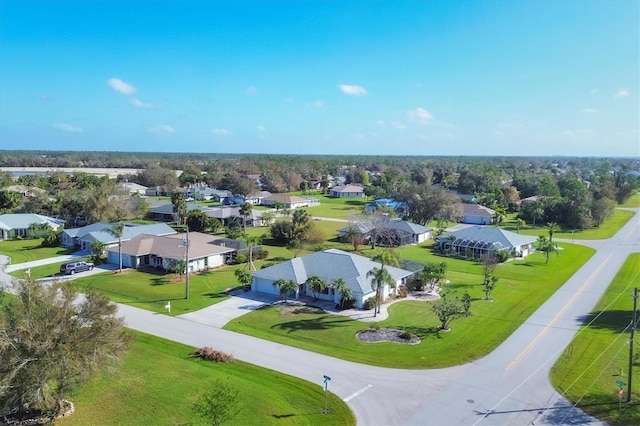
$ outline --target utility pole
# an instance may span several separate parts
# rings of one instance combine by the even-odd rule
[[[627,403],[631,403],[632,377],[633,366],[634,338],[634,332],[636,327],[638,288],[635,287],[633,297],[634,302],[633,305],[633,310],[631,327],[631,331],[629,343],[629,356],[627,394]]]
[[[185,291],[185,299],[189,300],[189,231],[187,226],[186,231],[186,235],[184,243],[185,247],[185,282],[186,286]]]

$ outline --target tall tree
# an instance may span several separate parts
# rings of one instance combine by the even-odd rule
[[[458,302],[457,298],[452,299],[448,292],[444,292],[439,300],[431,304],[432,311],[438,318],[440,322],[440,330],[450,330],[449,324],[454,319],[464,315],[468,315],[468,308],[465,308],[463,303]]]
[[[240,205],[239,209],[239,213],[243,220],[243,228],[246,233],[246,225],[248,217],[251,216],[253,207],[252,204],[245,201]]]
[[[437,288],[442,287],[441,283],[442,284],[446,277],[448,267],[445,262],[441,262],[437,263],[427,263],[424,268],[420,273],[420,279],[427,287],[429,291],[433,291]]]
[[[16,283],[17,297],[11,303],[0,305],[0,412],[13,412],[48,416],[52,419],[63,409],[65,400],[74,386],[85,381],[114,363],[124,354],[131,339],[125,330],[123,320],[116,317],[117,307],[106,298],[90,291],[82,301],[77,300],[78,295],[71,284],[54,282],[49,286],[38,285],[31,277]]]
[[[171,202],[173,205],[173,211],[177,225],[183,225],[187,214],[187,210],[186,199],[183,193],[179,191],[175,191],[171,197]]]
[[[186,218],[186,224],[189,230],[197,232],[205,232],[210,226],[212,220],[204,211],[200,210],[193,210],[188,212]]]
[[[390,287],[395,285],[395,281],[392,277],[387,269],[375,267],[367,273],[367,278],[371,278],[372,287],[376,292],[375,296],[374,317],[377,317],[377,315],[380,311],[381,300],[382,290],[385,284],[390,286]]]
[[[548,264],[550,253],[555,252],[558,256],[557,248],[556,244],[551,241],[544,236],[540,236],[537,241],[539,250],[545,252],[546,259],[544,264]]]
[[[557,223],[553,222],[548,222],[546,228],[548,232],[549,236],[549,241],[552,242],[553,242],[553,236],[555,232],[559,230],[559,227]]]
[[[245,233],[242,238],[246,243],[248,248],[249,256],[249,262],[250,270],[254,271],[256,270],[255,266],[253,262],[253,256],[255,247],[261,244],[262,240],[259,236],[255,236],[249,235]]]
[[[119,266],[119,272],[122,272],[122,240],[125,228],[127,228],[123,222],[118,222],[120,223],[115,224],[108,228],[103,229],[107,232],[118,239],[118,244]]]

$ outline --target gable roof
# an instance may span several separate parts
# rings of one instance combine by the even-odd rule
[[[491,226],[472,226],[448,234],[454,236],[458,240],[476,241],[486,243],[497,243],[506,249],[534,243],[537,239],[536,237],[519,234],[499,228]],[[446,235],[438,238],[448,238]]]
[[[357,255],[336,249],[330,249],[321,252],[317,252],[303,257],[297,258],[254,272],[254,277],[275,280],[282,278],[292,280],[298,284],[303,284],[310,276],[318,276],[329,284],[338,278],[342,278],[355,293],[366,294],[372,292],[371,280],[366,274],[374,268],[380,268],[381,264],[363,256]],[[399,280],[413,273],[396,267],[385,266],[394,280]]]
[[[143,234],[138,235],[130,240],[123,243],[121,248],[122,254],[133,256],[141,256],[150,254],[165,258],[180,260],[185,258],[185,254],[184,239],[186,235],[185,233],[166,236],[162,236]],[[233,248],[223,247],[212,243],[217,237],[201,233],[193,232],[189,234],[189,258],[193,259],[235,251]],[[112,248],[107,250],[113,252],[117,252],[118,248]]]
[[[348,184],[346,185],[342,185],[333,187],[329,190],[332,192],[347,193],[358,192],[363,193],[364,189],[362,186],[352,184]]]
[[[495,211],[487,207],[477,204],[462,203],[462,216],[476,216],[493,218]]]
[[[6,230],[8,231],[14,229],[27,229],[32,224],[47,224],[54,229],[55,229],[64,224],[64,220],[54,218],[37,214],[29,213],[0,214],[0,229]]]
[[[208,208],[203,210],[208,217],[219,219],[227,219],[232,218],[241,217],[240,212],[240,206],[222,206],[220,207]],[[253,219],[260,219],[264,212],[258,210],[252,209],[249,216]]]
[[[293,195],[285,194],[279,193],[281,194],[273,194],[264,198],[263,197],[263,201],[269,201],[282,202],[286,204],[301,203],[307,203],[308,201],[301,197]]]
[[[405,232],[411,234],[423,234],[432,231],[432,229],[424,226],[406,221],[389,219],[383,222],[384,229],[393,229]],[[369,232],[373,229],[374,225],[371,221],[367,221],[355,223],[343,228],[339,229],[339,232],[347,232],[349,229],[354,228],[360,233],[365,234]]]
[[[176,234],[175,230],[164,223],[155,223],[146,225],[125,224],[122,236],[122,241],[128,241],[141,234],[158,235],[167,235]],[[105,244],[112,244],[117,242],[118,238],[106,230],[114,226],[111,224],[106,224],[100,223],[104,226],[100,229],[92,230],[78,237],[80,240],[93,241],[97,240]]]

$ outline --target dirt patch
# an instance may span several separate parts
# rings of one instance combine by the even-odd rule
[[[402,330],[387,328],[383,328],[379,329],[369,329],[357,333],[356,337],[360,340],[369,343],[375,343],[387,341],[404,344],[418,344],[422,341],[420,338],[412,334],[408,334]]]
[[[280,306],[280,314],[283,316],[293,316],[299,314],[321,314],[325,312],[321,309],[310,306],[301,306]]]

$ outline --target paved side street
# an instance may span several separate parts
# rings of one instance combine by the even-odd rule
[[[640,222],[637,214],[613,238],[603,241],[576,241],[597,248],[598,252],[519,328],[491,354],[484,358],[468,364],[444,369],[416,371],[375,367],[353,363],[224,330],[219,328],[235,316],[255,309],[272,299],[248,293],[193,313],[172,317],[120,304],[119,310],[131,328],[197,347],[210,346],[234,354],[238,359],[321,384],[323,375],[332,376],[330,390],[345,400],[355,412],[359,424],[366,425],[408,424],[412,425],[539,424],[600,424],[568,404],[549,384],[548,375],[550,368],[580,326],[580,318],[593,307],[607,287],[629,253],[640,251]],[[2,271],[0,281],[5,288],[11,290],[10,278]],[[7,259],[0,256],[3,270]]]

